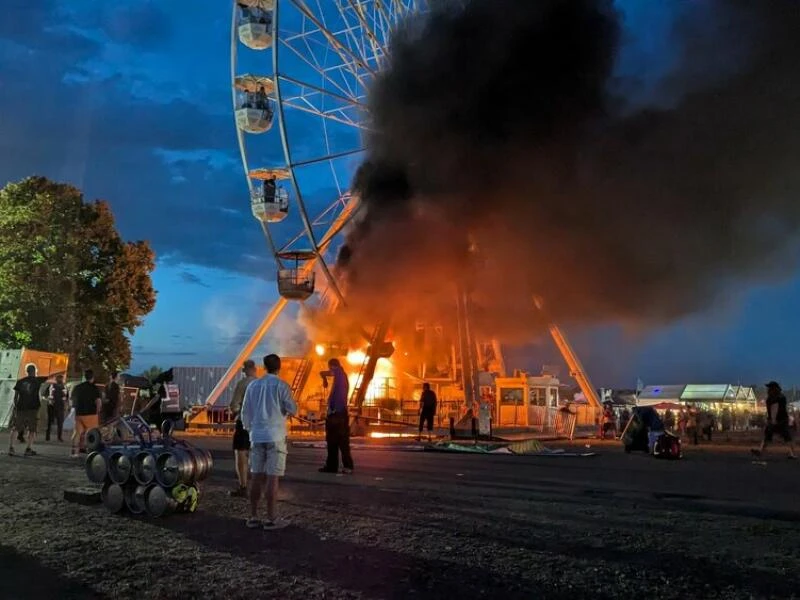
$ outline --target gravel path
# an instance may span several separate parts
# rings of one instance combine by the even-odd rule
[[[204,487],[199,512],[153,520],[111,515],[99,506],[82,506],[62,501],[63,488],[88,484],[81,467],[65,458],[66,450],[50,445],[34,458],[0,457],[0,598],[226,598],[338,599],[343,598],[631,598],[644,594],[650,598],[791,598],[800,592],[800,545],[798,541],[800,466],[775,457],[766,465],[755,465],[743,457],[706,452],[679,463],[667,463],[605,447],[601,456],[584,459],[449,455],[414,452],[362,450],[356,456],[358,474],[346,477],[317,474],[323,453],[317,449],[292,449],[280,510],[293,519],[292,527],[274,533],[244,529],[245,501],[228,499],[227,490],[233,481],[231,456],[224,441],[196,441],[211,448],[217,460],[214,475]]]

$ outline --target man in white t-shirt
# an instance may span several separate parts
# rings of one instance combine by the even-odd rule
[[[284,476],[287,454],[286,431],[286,421],[288,416],[296,414],[297,407],[288,384],[278,377],[281,366],[281,358],[273,353],[264,357],[264,363],[267,373],[264,377],[250,383],[246,390],[240,417],[245,429],[249,431],[251,444],[250,461],[251,480],[250,485],[250,498],[251,512],[246,524],[248,528],[256,528],[262,525],[258,518],[258,506],[266,483],[267,519],[263,526],[265,530],[277,529],[289,525],[288,521],[277,516],[276,508],[279,477]]]

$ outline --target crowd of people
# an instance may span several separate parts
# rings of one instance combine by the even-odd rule
[[[281,358],[271,353],[263,358],[266,375],[257,379],[255,362],[246,360],[242,367],[244,376],[236,385],[229,408],[235,419],[233,442],[237,486],[230,492],[233,497],[250,497],[250,515],[246,522],[248,528],[278,529],[288,525],[288,520],[277,515],[276,503],[279,479],[285,474],[287,449],[287,418],[297,414],[297,405],[292,396],[290,386],[280,378]],[[348,403],[350,388],[347,374],[338,358],[330,358],[327,370],[320,372],[323,388],[328,390],[325,430],[327,451],[325,463],[318,469],[321,474],[353,474],[354,464],[350,446],[350,429]],[[420,436],[425,424],[430,435],[436,410],[437,399],[429,384],[425,383],[420,403]],[[259,520],[258,510],[263,495],[266,499],[266,521]]]
[[[65,383],[63,373],[44,380],[37,376],[37,367],[32,364],[26,367],[26,377],[17,381],[14,387],[14,398],[11,418],[8,454],[12,456],[16,454],[14,440],[25,444],[24,456],[36,456],[35,443],[37,436],[42,405],[46,404],[46,417],[45,440],[49,441],[54,427],[58,442],[64,442],[63,433],[66,418],[70,412],[74,419],[71,437],[71,457],[78,457],[85,452],[84,442],[86,432],[116,418],[119,414],[121,393],[117,373],[112,371],[103,394],[95,381],[93,370],[86,370],[83,374],[83,380],[69,389]]]
[[[669,408],[660,412],[664,427],[697,446],[702,438],[711,443],[715,432],[745,431],[755,429],[764,431],[760,448],[753,450],[753,454],[760,456],[777,434],[789,447],[789,458],[795,459],[792,431],[797,431],[799,421],[796,416],[791,414],[787,400],[778,382],[771,381],[766,384],[767,394],[765,402],[766,414],[756,414],[749,411],[736,412],[727,407],[720,410],[703,409],[692,405],[681,407],[677,412]],[[613,439],[621,435],[631,418],[631,414],[627,407],[617,413],[611,403],[605,403],[603,410],[599,434],[601,440],[609,437]]]

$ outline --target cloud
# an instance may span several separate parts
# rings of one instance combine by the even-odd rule
[[[193,285],[201,286],[202,287],[209,288],[211,287],[200,278],[200,277],[193,273],[188,271],[183,271],[180,275],[181,281],[188,284]]]
[[[14,1],[5,4],[0,31],[0,114],[14,116],[0,122],[0,184],[36,173],[79,186],[90,199],[98,197],[110,201],[124,237],[149,240],[159,256],[173,262],[210,266],[264,278],[273,278],[274,264],[259,226],[250,214],[249,198],[240,163],[230,106],[227,43],[229,10],[220,6],[195,7],[189,20],[181,11],[163,12],[156,3],[122,2],[101,7],[87,0],[71,2],[50,0],[30,3]],[[276,136],[269,144],[252,147],[253,167],[279,163],[282,152]],[[299,122],[292,131],[298,145],[316,130]],[[295,213],[280,230],[287,237],[302,229]],[[194,44],[199,38],[213,43]]]

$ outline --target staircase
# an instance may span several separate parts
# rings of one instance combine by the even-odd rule
[[[384,343],[388,328],[388,323],[379,323],[375,328],[370,338],[370,343],[364,361],[363,361],[356,379],[356,384],[350,396],[349,405],[355,408],[360,413],[366,394],[369,385],[373,379],[379,355],[379,347]]]
[[[314,344],[311,343],[294,376],[291,386],[291,392],[294,399],[300,403],[302,393],[308,380],[317,358],[314,348]],[[338,301],[334,294],[330,293],[330,288],[325,288],[319,297],[318,304],[318,308],[329,314],[333,313],[338,305]]]
[[[297,399],[300,393],[304,388],[310,374],[313,363],[313,361],[308,358],[303,358],[301,361],[291,385],[291,393],[293,398]]]

